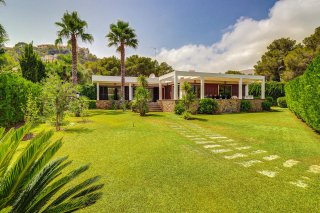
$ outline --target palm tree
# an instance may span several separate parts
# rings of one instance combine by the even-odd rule
[[[68,44],[71,44],[72,52],[72,80],[73,84],[77,84],[77,39],[80,37],[83,42],[87,42],[92,43],[94,39],[92,35],[84,32],[88,25],[86,21],[80,19],[77,12],[73,12],[70,14],[67,10],[67,13],[66,11],[61,19],[61,22],[57,22],[55,23],[60,29],[57,33],[58,37],[55,42],[56,45],[61,44],[62,44],[64,38],[68,40]]]
[[[121,57],[121,102],[124,102],[125,92],[124,86],[125,84],[125,49],[126,45],[128,47],[137,48],[138,44],[138,41],[136,37],[135,30],[130,27],[128,22],[123,22],[125,21],[118,20],[116,24],[111,24],[110,27],[110,32],[105,36],[107,37],[109,42],[108,47],[115,46],[120,53]]]
[[[23,212],[27,213],[48,212],[71,212],[93,204],[103,195],[99,191],[103,186],[103,184],[92,185],[99,180],[99,176],[93,177],[73,186],[68,186],[70,182],[89,169],[88,165],[82,166],[68,173],[64,173],[64,168],[71,164],[71,161],[67,161],[67,157],[61,157],[51,161],[52,158],[62,146],[61,139],[54,142],[49,141],[53,133],[52,131],[40,133],[25,145],[27,146],[21,151],[21,141],[29,132],[32,125],[28,124],[16,130],[11,129],[6,134],[4,128],[0,128],[0,212]]]

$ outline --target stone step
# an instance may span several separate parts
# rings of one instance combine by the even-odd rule
[[[160,106],[157,102],[150,102],[149,104],[148,102],[148,107],[150,112],[162,112],[162,110]]]

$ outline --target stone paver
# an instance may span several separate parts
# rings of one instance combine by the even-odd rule
[[[271,155],[263,157],[264,160],[270,161],[275,160],[280,158],[280,156],[276,155]]]
[[[309,168],[308,172],[315,173],[315,174],[319,174],[320,172],[320,165],[311,165]]]
[[[290,168],[298,164],[300,162],[292,159],[289,160],[285,161],[283,164],[284,167]]]
[[[277,175],[278,172],[267,170],[262,170],[260,171],[256,171],[259,173],[263,175],[268,177],[273,178]]]
[[[247,155],[242,153],[235,153],[234,155],[224,156],[225,159],[230,159],[228,160],[240,158],[247,157]]]
[[[216,150],[211,150],[211,152],[216,153],[224,153],[234,151],[231,149],[214,149]]]
[[[308,187],[308,184],[306,183],[302,180],[298,180],[294,181],[290,181],[289,183],[296,186],[301,188],[305,188]]]
[[[254,159],[255,160],[251,160],[243,162],[237,163],[241,165],[242,165],[242,166],[247,168],[252,166],[256,164],[263,163],[262,161]]]

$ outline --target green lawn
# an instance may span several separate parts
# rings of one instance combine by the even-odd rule
[[[220,115],[198,115],[196,120],[186,121],[170,113],[153,113],[146,117],[140,117],[136,114],[130,112],[94,110],[90,112],[89,122],[83,123],[80,118],[68,118],[71,122],[63,131],[56,133],[54,137],[58,138],[63,136],[64,145],[58,155],[68,155],[74,160],[73,167],[91,162],[91,170],[81,177],[86,178],[96,175],[102,175],[102,181],[105,185],[103,198],[95,205],[82,211],[85,212],[315,212],[320,209],[320,175],[314,166],[314,172],[307,171],[311,165],[320,165],[320,136],[314,132],[287,110],[277,108],[277,112],[228,114]],[[204,148],[204,144],[198,144],[188,136],[198,136],[198,141],[208,141],[222,147],[210,148]],[[247,168],[240,164],[252,160],[262,161]],[[290,159],[300,162],[289,168],[282,164]],[[247,156],[233,159],[227,159],[223,156],[233,156],[238,152]],[[277,155],[278,159],[269,161],[262,158],[271,155]],[[268,177],[257,172],[269,171],[276,177]],[[230,152],[220,153],[213,153],[212,150],[222,150]],[[257,150],[263,150],[267,153],[252,154]],[[298,183],[305,188],[294,185],[289,182]],[[211,138],[219,136],[227,139]],[[37,131],[46,125],[42,125]]]

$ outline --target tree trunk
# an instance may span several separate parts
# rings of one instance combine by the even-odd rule
[[[75,86],[77,83],[77,42],[75,34],[74,36],[73,34],[71,38],[72,54],[72,81]]]
[[[124,43],[121,43],[120,49],[121,59],[121,104],[125,103],[124,102],[125,96],[125,50]]]

